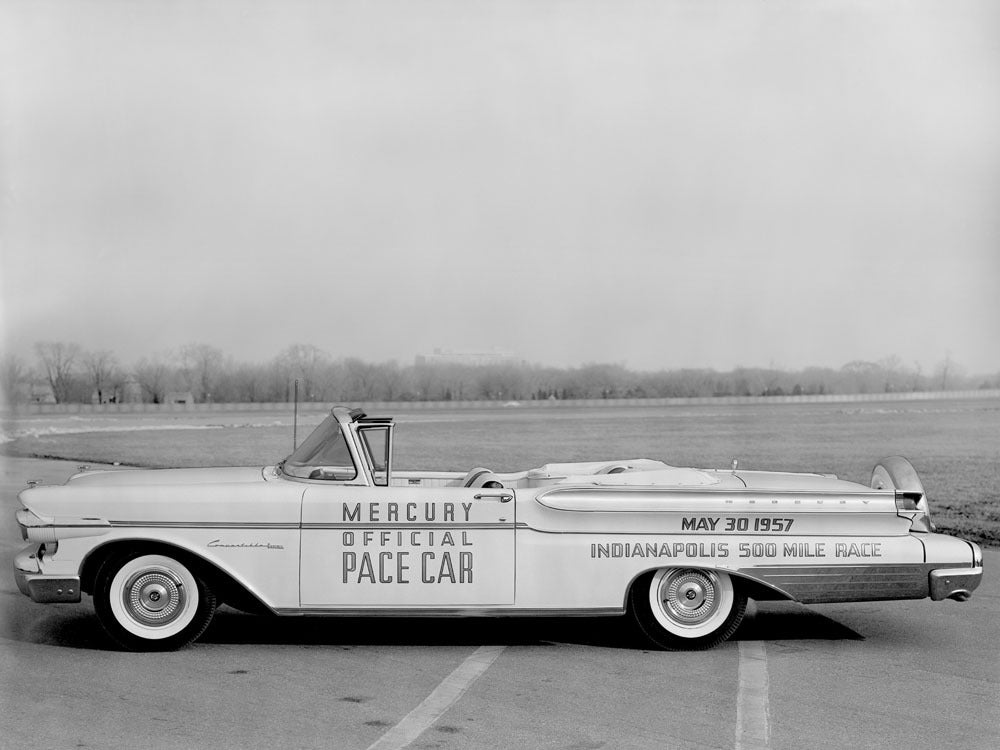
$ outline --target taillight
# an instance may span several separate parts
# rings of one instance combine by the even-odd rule
[[[924,532],[929,533],[935,531],[935,527],[930,518],[929,507],[923,492],[896,490],[895,495],[895,502],[897,509],[897,514],[910,519],[911,523],[911,531]]]

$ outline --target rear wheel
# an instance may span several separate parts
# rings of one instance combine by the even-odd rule
[[[164,651],[179,648],[194,640],[204,632],[213,617],[216,607],[216,597],[192,566],[173,557],[161,554],[133,554],[122,557],[112,557],[103,564],[97,575],[94,597],[95,610],[105,629],[120,646],[132,651]]]
[[[747,597],[732,581],[728,574],[707,570],[688,568],[667,568],[654,571],[639,578],[630,591],[630,609],[641,631],[657,646],[671,650],[694,650],[710,648],[728,639],[738,628],[746,609]]]

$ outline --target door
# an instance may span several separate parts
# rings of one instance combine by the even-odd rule
[[[373,487],[317,485],[307,488],[303,501],[301,542],[300,597],[302,608],[365,607],[403,608],[508,605],[514,603],[514,541],[515,513],[514,490],[505,489]]]

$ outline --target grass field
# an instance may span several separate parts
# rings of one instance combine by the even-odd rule
[[[769,404],[551,409],[516,408],[485,410],[396,411],[396,468],[466,470],[479,465],[501,471],[525,469],[548,462],[644,457],[660,459],[676,466],[727,467],[738,457],[741,468],[829,472],[867,485],[874,462],[887,455],[905,455],[916,467],[930,499],[933,517],[940,530],[1000,547],[1000,400],[835,404]],[[221,412],[215,414],[111,415],[80,417],[27,417],[5,421],[4,433],[15,438],[2,446],[7,454],[156,467],[180,466],[261,465],[278,461],[291,450],[292,428],[289,413]],[[323,417],[316,411],[301,415],[299,440]]]

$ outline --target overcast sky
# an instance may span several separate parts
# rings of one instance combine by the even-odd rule
[[[124,362],[194,342],[211,343],[242,360],[263,361],[292,343],[312,343],[333,355],[404,362],[432,349],[503,349],[544,365],[618,362],[636,368],[839,365],[894,355],[929,370],[948,356],[974,374],[1000,370],[1000,2],[938,2],[442,2],[5,2],[0,4],[0,231],[3,346],[30,359],[35,340],[63,340],[115,351]]]

